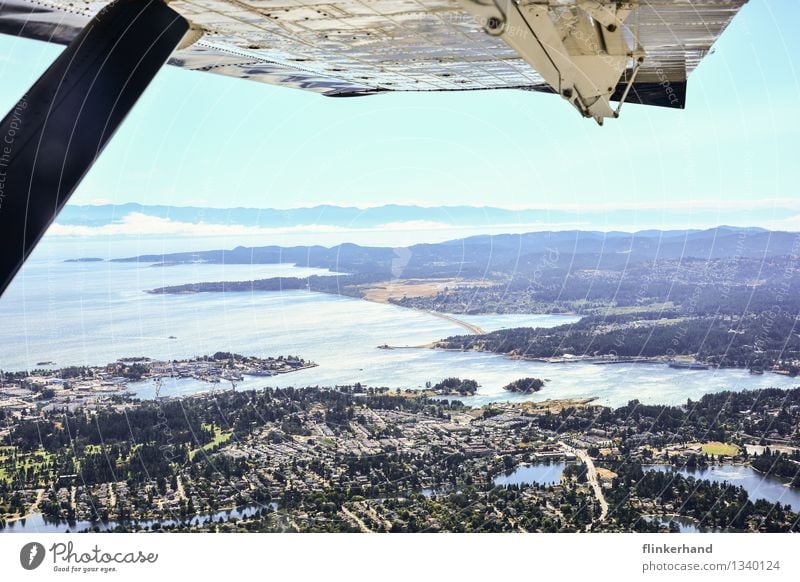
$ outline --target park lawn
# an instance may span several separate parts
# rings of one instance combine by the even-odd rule
[[[207,425],[203,424],[204,428],[213,428],[214,433],[215,435],[212,441],[199,448],[196,448],[189,452],[189,456],[190,462],[201,450],[208,451],[213,449],[213,448],[230,440],[232,436],[232,431],[227,432],[223,432],[221,428],[215,425]]]
[[[2,446],[0,449],[0,463],[5,462],[8,458],[12,457],[17,447],[9,446]]]
[[[47,452],[42,449],[26,453],[19,453],[17,457],[19,463],[23,468],[40,465],[48,462],[52,459],[53,454]],[[0,464],[13,457],[16,447],[0,447]]]
[[[735,445],[718,442],[710,442],[702,444],[701,451],[709,455],[720,456],[735,456],[739,451],[739,447]]]
[[[540,446],[540,442],[539,441],[535,442],[528,442],[527,441],[523,442],[517,443],[517,448],[524,449],[534,449],[539,447]]]
[[[29,468],[33,468],[38,471],[44,465],[50,462],[54,455],[45,451],[40,449],[29,453],[22,453],[18,454],[16,467],[10,470],[13,472],[25,471]],[[0,447],[0,480],[8,479],[11,475],[5,465],[6,461],[12,457],[16,447]]]
[[[610,481],[617,477],[617,473],[605,468],[601,467],[597,467],[596,470],[599,479]]]
[[[13,456],[13,454],[16,448],[12,446],[2,446],[0,449],[0,480],[4,480],[8,478],[8,475],[4,467],[4,465],[7,459]]]

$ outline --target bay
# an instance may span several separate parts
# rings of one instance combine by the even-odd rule
[[[145,292],[155,287],[204,281],[239,280],[284,276],[337,275],[328,271],[287,265],[222,265],[199,263],[158,267],[142,263],[64,262],[67,251],[44,246],[37,251],[0,301],[0,343],[0,370],[34,369],[39,362],[52,361],[59,365],[102,365],[122,357],[143,356],[161,360],[187,358],[224,350],[258,356],[297,355],[317,363],[318,367],[276,377],[246,377],[240,388],[360,384],[395,389],[419,389],[450,376],[475,379],[480,385],[477,395],[460,399],[468,405],[481,405],[493,402],[595,397],[600,405],[621,406],[634,398],[647,403],[682,404],[710,392],[796,386],[797,380],[773,374],[752,375],[743,370],[675,370],[661,364],[594,365],[590,363],[553,364],[511,359],[494,353],[454,352],[418,348],[441,338],[467,333],[462,326],[424,312],[342,296],[301,291],[210,293],[183,295],[153,295]],[[491,315],[456,316],[487,331],[524,326],[545,328],[576,322],[578,316],[561,314]],[[541,393],[513,394],[502,390],[506,384],[523,376],[549,379]],[[161,394],[169,396],[211,390],[212,384],[181,380],[166,382]],[[150,399],[155,391],[151,381],[132,386],[134,394]],[[81,248],[80,256],[105,256],[99,248]],[[403,349],[378,349],[385,344]]]

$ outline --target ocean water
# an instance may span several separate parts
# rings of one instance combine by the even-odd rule
[[[715,391],[795,386],[799,381],[770,373],[755,377],[742,370],[676,370],[653,364],[596,365],[588,364],[548,364],[510,359],[497,354],[449,352],[416,347],[445,337],[466,333],[461,326],[423,312],[334,295],[296,291],[152,295],[144,292],[155,287],[203,281],[232,280],[334,273],[289,265],[223,265],[193,264],[169,266],[110,262],[64,263],[65,257],[126,256],[76,244],[66,247],[47,245],[38,250],[0,301],[0,370],[32,369],[39,362],[52,361],[59,365],[101,365],[122,357],[143,356],[159,359],[175,359],[226,351],[258,356],[297,355],[317,363],[318,367],[271,378],[253,377],[240,384],[241,388],[268,386],[332,386],[360,382],[365,385],[418,389],[452,375],[475,379],[481,385],[476,396],[461,399],[466,403],[478,405],[496,401],[596,397],[599,403],[616,406],[635,398],[648,403],[679,404]],[[572,315],[473,315],[462,318],[488,331],[519,326],[549,327],[577,321]],[[506,393],[502,386],[525,375],[549,379],[542,391],[531,395]],[[213,385],[189,380],[166,382],[161,394],[174,395],[210,390]],[[140,397],[153,397],[153,384],[147,381],[132,387]],[[383,345],[410,346],[399,349],[378,349]],[[153,252],[159,245],[151,241],[146,251]],[[128,253],[145,252],[141,245]]]

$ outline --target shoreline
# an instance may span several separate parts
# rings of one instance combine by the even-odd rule
[[[430,315],[457,325],[469,331],[474,335],[485,335],[486,333],[482,328],[478,326],[459,319],[451,315],[440,312],[433,311],[416,308],[405,308]]]
[[[0,527],[0,534],[5,533],[13,534],[26,532],[6,531],[10,524],[15,524],[20,521],[39,517],[46,523],[57,525],[64,525],[70,528],[76,526],[80,521],[96,526],[101,524],[107,526],[112,523],[117,527],[121,525],[139,525],[148,522],[162,524],[166,522],[172,522],[176,524],[184,524],[205,518],[211,518],[223,513],[229,514],[235,512],[241,513],[250,509],[271,507],[274,502],[248,504],[239,506],[231,506],[217,509],[210,512],[196,514],[184,517],[143,517],[139,519],[122,519],[116,517],[105,520],[77,519],[73,521],[50,518],[39,510],[31,511],[24,516],[17,517],[5,520],[5,526]],[[100,531],[112,532],[114,528]],[[76,530],[75,533],[80,533],[85,530]],[[273,507],[272,510],[277,512],[279,510]],[[11,525],[11,529],[16,526]]]
[[[573,358],[528,356],[481,349],[468,349],[443,347],[439,345],[440,339],[429,344],[418,346],[402,346],[406,349],[434,349],[446,352],[450,352],[491,354],[503,357],[510,360],[535,362],[547,364],[577,364],[606,365],[637,364],[667,364],[671,357],[666,355],[656,356],[631,357],[631,359],[624,359],[612,360],[599,357],[577,357]],[[710,365],[706,369],[684,369],[688,371],[697,371],[704,372],[720,370],[738,370],[747,371],[748,367],[724,366],[717,366]],[[782,370],[764,370],[764,372],[786,377],[794,377]],[[800,375],[796,377],[800,384]],[[390,346],[389,349],[398,349]]]

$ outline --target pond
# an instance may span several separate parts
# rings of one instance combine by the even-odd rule
[[[800,512],[800,490],[788,487],[784,481],[777,477],[760,473],[750,466],[730,465],[715,466],[704,469],[690,469],[686,468],[674,469],[670,466],[660,465],[644,465],[642,470],[674,471],[686,477],[693,477],[719,483],[727,482],[731,485],[743,487],[747,492],[751,500],[763,499],[772,503],[779,503],[790,506],[792,511]]]
[[[72,522],[51,519],[39,513],[32,514],[23,520],[7,522],[4,528],[0,528],[0,532],[7,533],[51,533],[78,532],[96,528],[100,531],[110,531],[120,525],[130,528],[151,529],[153,525],[160,524],[162,528],[182,524],[190,524],[195,525],[209,521],[216,522],[222,521],[227,522],[233,518],[240,519],[252,516],[262,509],[269,508],[273,511],[277,511],[278,505],[275,501],[264,505],[253,505],[196,515],[191,518],[182,519],[178,518],[170,519],[135,520],[122,522],[118,521],[96,521],[80,520]]]
[[[643,516],[643,519],[648,522],[655,523],[668,527],[671,521],[678,526],[678,533],[713,533],[719,531],[713,528],[699,527],[694,520],[683,516],[673,515],[656,515],[654,516]]]
[[[494,484],[498,486],[518,485],[525,484],[554,485],[559,483],[564,470],[566,466],[566,462],[554,462],[552,463],[540,463],[520,465],[508,473],[502,474],[495,478]]]

